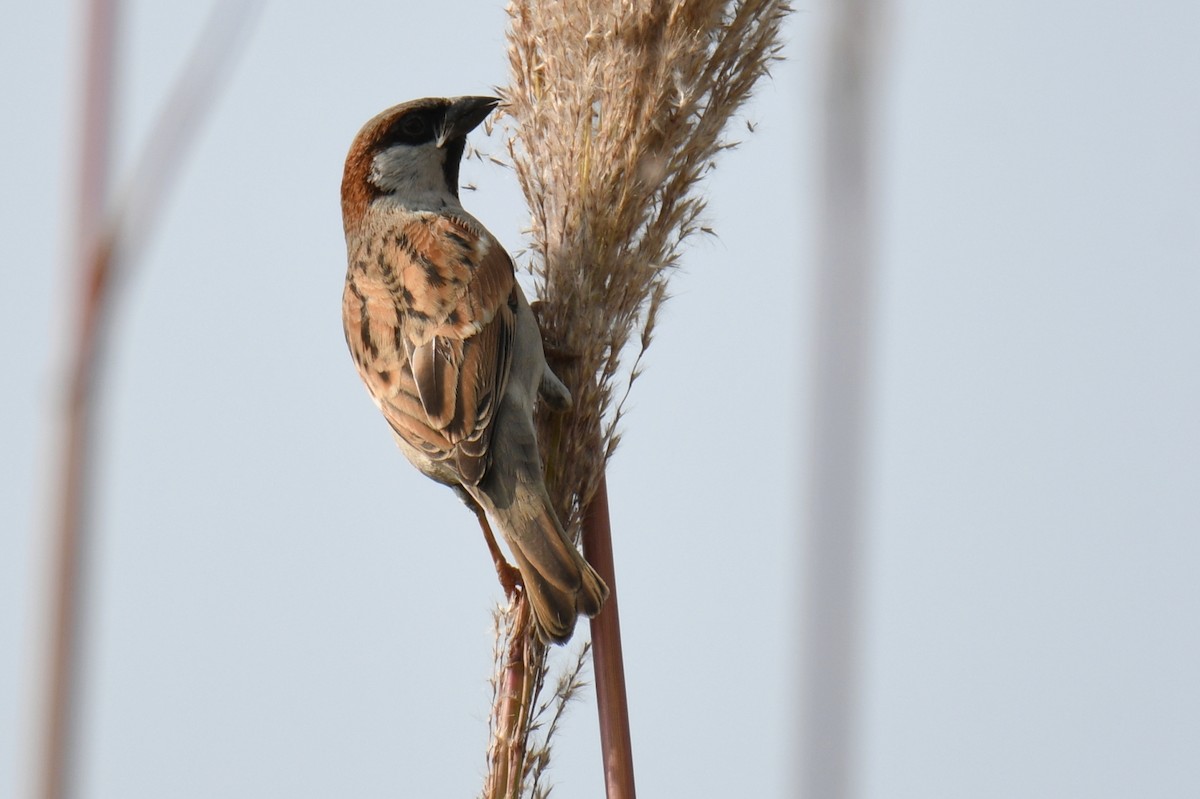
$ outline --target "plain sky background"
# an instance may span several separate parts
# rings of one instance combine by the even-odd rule
[[[860,796],[872,799],[1200,796],[1200,5],[1190,1],[1024,3],[896,2],[892,8],[878,140],[880,200],[867,537]],[[500,595],[474,521],[449,492],[419,476],[396,450],[346,355],[338,314],[345,261],[337,193],[344,153],[360,124],[385,106],[421,95],[483,93],[507,80],[502,3],[297,2],[268,5],[231,84],[186,157],[181,182],[121,299],[104,397],[87,640],[81,798],[474,796],[484,772],[492,604]],[[787,56],[744,115],[757,126],[708,180],[709,221],[720,237],[690,246],[633,401],[610,481],[638,781],[644,796],[789,796],[792,782],[800,515],[809,336],[817,66],[825,4],[802,5],[787,25]],[[76,3],[43,2],[12,10],[0,36],[0,375],[0,797],[25,795],[31,781],[53,433],[68,284],[63,269],[80,43]],[[206,5],[130,2],[122,24],[116,175],[124,173],[206,13]],[[603,795],[592,694],[572,709],[554,752],[557,796]],[[463,201],[510,249],[520,249],[524,207],[511,172],[474,161],[463,176],[480,188]]]

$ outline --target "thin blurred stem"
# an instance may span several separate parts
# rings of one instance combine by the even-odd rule
[[[866,426],[866,398],[869,381],[873,259],[872,129],[881,1],[848,0],[832,6],[825,67],[823,128],[821,134],[817,276],[814,306],[814,370],[803,591],[803,663],[800,795],[806,799],[844,799],[854,795],[855,716],[858,708],[859,652]]]
[[[90,454],[92,447],[90,388],[111,258],[111,242],[99,240],[107,180],[113,85],[112,87],[117,0],[84,0],[85,37],[84,82],[79,161],[78,196],[72,257],[80,282],[77,324],[66,381],[67,400],[63,420],[61,466],[61,497],[53,533],[50,629],[38,794],[45,799],[60,799],[68,794],[77,725],[80,635],[79,611],[85,565],[83,557]]]
[[[82,0],[81,5],[86,23],[85,38],[84,87],[82,101],[82,121],[79,140],[80,151],[79,160],[78,204],[76,210],[74,251],[72,255],[82,275],[92,266],[89,262],[94,252],[94,241],[101,228],[108,183],[113,85],[112,77],[115,66],[114,56],[117,20],[117,0]]]
[[[606,483],[606,478],[602,473],[595,494],[587,506],[582,523],[582,542],[586,557],[609,587],[610,593],[601,612],[591,620],[591,632],[594,670],[607,799],[635,799],[635,789],[632,747],[620,628],[619,611]]]
[[[95,400],[103,369],[104,340],[113,311],[114,277],[131,258],[132,245],[144,240],[173,183],[174,172],[223,82],[251,16],[262,4],[227,0],[216,7],[152,132],[124,199],[112,208],[106,206],[117,8],[117,0],[85,0],[86,46],[78,210],[72,259],[81,287],[73,334],[65,380],[67,401],[63,410],[58,503],[52,552],[50,630],[38,795],[45,799],[69,797],[77,744],[82,643],[81,598],[87,588],[91,482],[94,474]]]

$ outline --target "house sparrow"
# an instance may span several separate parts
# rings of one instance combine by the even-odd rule
[[[578,614],[596,615],[609,589],[565,535],[545,488],[533,419],[536,396],[561,410],[571,405],[570,393],[545,362],[539,326],[515,277],[512,260],[495,238],[460,205],[458,175],[467,136],[500,102],[491,97],[423,98],[395,106],[372,118],[358,133],[347,156],[341,189],[348,264],[342,311],[346,340],[361,377],[410,462],[430,478],[453,487],[477,514],[490,540],[484,512],[495,522],[514,557],[542,639],[563,643],[571,637]],[[499,569],[504,560],[490,539]]]

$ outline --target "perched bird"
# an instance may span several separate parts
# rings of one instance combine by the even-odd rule
[[[579,614],[596,615],[608,593],[606,585],[569,540],[554,512],[544,482],[533,418],[536,397],[561,410],[571,405],[570,393],[545,362],[539,326],[515,277],[513,262],[500,244],[460,203],[458,177],[467,136],[498,104],[496,97],[423,98],[392,107],[368,121],[353,141],[346,160],[341,190],[348,268],[342,306],[346,340],[362,380],[393,430],[399,446],[411,463],[427,476],[454,488],[476,513],[491,539],[484,513],[497,525],[514,557],[542,639],[562,643],[570,638]],[[504,560],[490,540],[499,569]]]

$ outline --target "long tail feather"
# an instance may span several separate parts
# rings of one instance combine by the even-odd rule
[[[546,640],[563,643],[571,638],[578,615],[593,616],[599,612],[608,593],[606,585],[566,536],[548,504],[536,490],[519,491],[515,502],[507,508],[497,508],[484,497],[479,497],[505,539],[520,571],[539,630]]]

